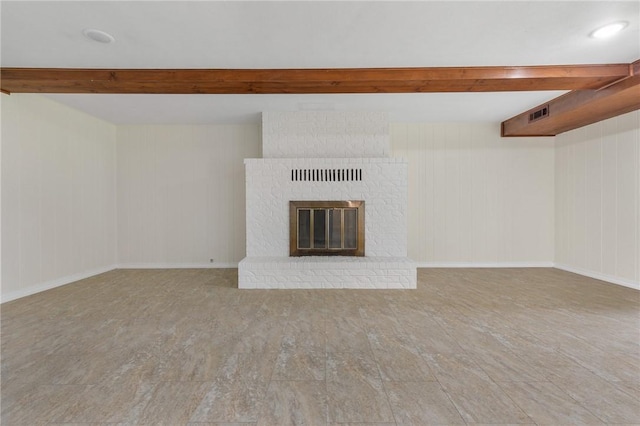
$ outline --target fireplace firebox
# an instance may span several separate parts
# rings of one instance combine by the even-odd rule
[[[290,201],[290,256],[364,256],[364,210],[365,202],[361,200],[355,201]]]

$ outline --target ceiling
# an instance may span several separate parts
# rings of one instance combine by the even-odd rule
[[[485,1],[341,2],[307,1],[291,2],[135,1],[73,1],[63,2],[1,1],[1,67],[73,68],[328,68],[498,66],[630,63],[640,58],[640,1]],[[392,121],[456,122],[463,121],[501,121],[560,95],[560,91],[535,92],[283,95],[137,95],[81,94],[47,95],[55,100],[117,124],[163,123],[175,124],[256,122],[263,110],[367,110],[388,111]],[[618,20],[629,21],[629,26],[613,39],[597,40],[587,36],[596,27]],[[83,37],[82,29],[93,28],[108,32],[117,40],[111,44],[101,44]]]

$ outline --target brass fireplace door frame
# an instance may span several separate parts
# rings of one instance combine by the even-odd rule
[[[364,211],[365,203],[362,199],[352,201],[289,201],[290,219],[290,256],[356,256],[363,257],[365,252],[365,242]],[[334,248],[324,248],[320,249],[312,248],[299,248],[297,239],[298,227],[298,209],[330,209],[333,208],[355,208],[357,213],[356,217],[357,222],[356,249]]]

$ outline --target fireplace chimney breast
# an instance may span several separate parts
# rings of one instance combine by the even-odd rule
[[[263,159],[245,159],[246,175],[246,189],[247,257],[239,264],[239,288],[416,288],[416,265],[407,257],[407,186],[408,166],[405,159],[389,158],[390,148],[388,114],[380,112],[296,111],[292,112],[263,112]],[[366,202],[364,225],[365,257],[340,256],[340,258],[312,256],[290,257],[290,229],[289,212],[291,201],[327,202],[327,201],[362,200]]]

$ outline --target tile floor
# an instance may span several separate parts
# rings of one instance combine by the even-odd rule
[[[78,424],[309,425],[547,424],[640,424],[640,292],[553,269],[419,269],[417,290],[237,290],[237,269],[222,270],[118,270],[1,305],[2,347],[1,421],[3,425]]]

